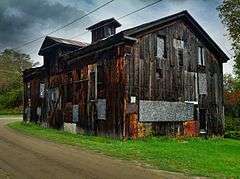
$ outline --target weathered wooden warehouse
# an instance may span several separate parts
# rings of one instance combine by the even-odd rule
[[[77,132],[82,132],[119,137],[128,137],[135,138],[150,135],[176,135],[197,136],[201,132],[205,132],[209,135],[222,135],[224,131],[223,82],[223,64],[229,60],[227,56],[192,17],[186,10],[182,12],[117,33],[116,28],[122,25],[113,18],[102,21],[88,28],[92,33],[92,43],[90,44],[63,39],[48,37],[47,36],[38,54],[44,57],[44,67],[26,70],[24,74],[25,93],[24,102],[25,111],[24,120],[40,122],[49,127],[71,129]]]

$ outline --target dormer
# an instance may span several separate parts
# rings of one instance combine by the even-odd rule
[[[115,34],[116,32],[116,28],[120,27],[121,25],[118,21],[113,18],[111,18],[99,22],[87,28],[88,31],[89,29],[92,33],[92,43],[93,43],[100,40],[108,37]]]

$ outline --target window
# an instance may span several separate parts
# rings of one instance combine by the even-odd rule
[[[179,39],[174,39],[173,41],[173,45],[175,49],[184,49],[185,44],[183,40]]]
[[[179,66],[183,66],[183,49],[178,49],[178,58]]]
[[[160,58],[166,58],[166,38],[163,36],[158,36],[157,39],[157,57]]]
[[[112,35],[112,29],[109,27],[108,26],[107,31],[108,35]]]
[[[97,92],[98,98],[103,98],[104,96],[104,71],[103,64],[98,64],[97,67]]]
[[[112,28],[110,27],[105,27],[104,30],[104,36],[107,37],[113,34],[112,32]]]
[[[183,40],[179,39],[174,39],[173,41],[173,45],[176,50],[177,59],[179,64],[179,66],[183,66],[184,62],[183,60],[184,54],[184,48],[185,44]]]
[[[207,123],[206,118],[207,110],[205,109],[199,109],[199,117],[200,129],[205,130],[207,129]]]
[[[198,65],[206,66],[205,65],[205,51],[203,47],[198,47]]]
[[[163,78],[163,70],[161,69],[157,69],[156,72],[156,78],[159,79]]]

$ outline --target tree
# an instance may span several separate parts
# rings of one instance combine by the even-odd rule
[[[33,67],[35,65],[31,59],[29,55],[17,52],[11,49],[6,49],[5,51],[0,54],[0,108],[12,108],[17,107],[22,104],[23,85],[22,74],[23,70]]]
[[[226,26],[230,36],[232,43],[233,49],[235,53],[234,60],[234,71],[237,76],[238,79],[240,79],[240,0],[223,0],[223,2],[217,9],[219,10],[220,16],[224,25]]]

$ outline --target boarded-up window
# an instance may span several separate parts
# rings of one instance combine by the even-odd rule
[[[157,57],[160,58],[165,58],[166,56],[166,38],[163,36],[157,36]]]
[[[97,106],[97,118],[103,120],[107,119],[106,118],[106,99],[98,99]]]
[[[205,65],[205,49],[202,47],[198,47],[198,65],[206,66]]]
[[[185,97],[185,101],[196,101],[197,95],[196,91],[197,85],[196,87],[197,74],[194,72],[192,72],[184,71],[184,87]]]
[[[198,74],[198,78],[199,82],[198,80],[199,88],[199,94],[207,94],[207,78],[205,73],[200,73]]]

